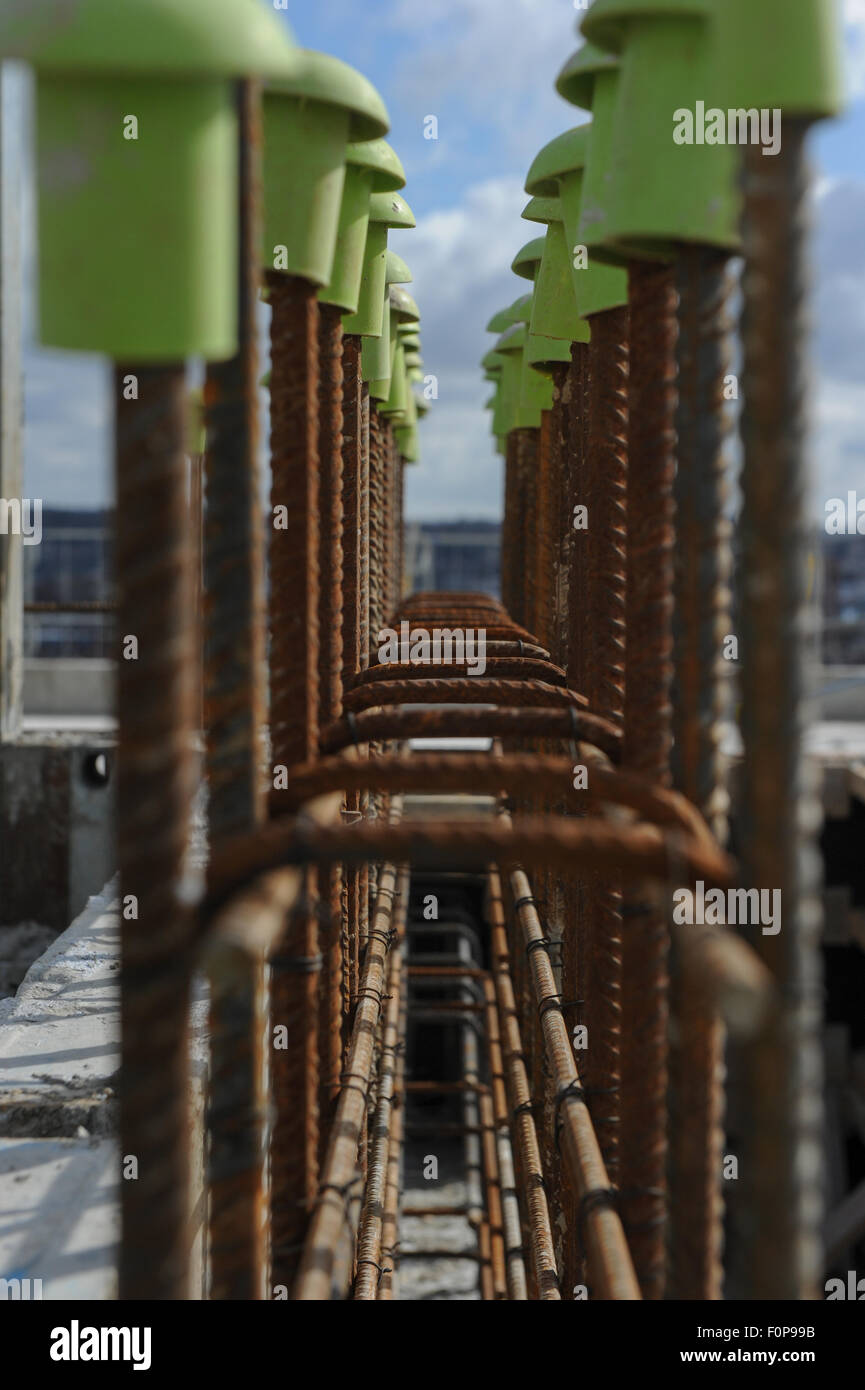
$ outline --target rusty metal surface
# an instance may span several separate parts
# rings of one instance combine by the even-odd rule
[[[482,676],[462,678],[434,678],[422,674],[424,668],[419,668],[419,674],[412,680],[382,681],[355,687],[345,693],[344,708],[354,714],[368,708],[393,704],[458,703],[462,704],[507,702],[529,708],[545,705],[585,706],[585,698],[579,693],[535,679],[515,680]]]
[[[319,720],[319,313],[315,287],[297,278],[268,271],[271,308],[271,431],[273,528],[270,543],[270,726],[272,765],[289,767],[317,756]],[[284,1046],[272,1049],[272,1083],[275,1114],[270,1149],[272,1280],[280,1289],[292,1287],[310,1208],[317,1188],[320,1115],[318,977],[322,969],[316,884],[311,868],[306,874],[305,905],[290,914],[282,946],[272,965],[272,1005],[274,1026],[283,1030]]]
[[[599,870],[616,869],[630,882],[646,878],[666,884],[674,871],[703,879],[708,886],[727,886],[734,870],[730,860],[705,839],[683,834],[681,829],[638,824],[621,826],[594,818],[567,820],[552,816],[520,816],[513,828],[491,823],[488,817],[465,818],[454,826],[429,820],[405,821],[399,826],[362,821],[349,826],[319,825],[306,820],[286,818],[263,827],[254,837],[237,837],[209,872],[210,903],[216,905],[245,882],[268,869],[299,862],[319,863],[386,859],[409,862],[420,868],[440,868],[450,856],[453,868],[475,868],[486,860],[512,862],[527,860],[557,868],[577,868],[593,863]]]
[[[628,574],[626,612],[628,677],[625,695],[623,764],[662,786],[670,785],[673,574],[673,514],[676,300],[673,271],[660,265],[631,263],[629,293],[631,337],[629,404],[630,417],[627,525]],[[619,1178],[622,1190],[622,1212],[644,1298],[657,1299],[664,1295],[667,1215],[667,1055],[669,930],[666,915],[646,889],[626,893],[623,904],[622,1041],[621,1064],[622,1099]]]
[[[731,568],[730,525],[724,513],[728,490],[726,444],[732,426],[723,391],[731,367],[729,299],[733,284],[727,255],[709,249],[683,246],[675,272],[679,299],[677,357],[678,368],[675,586],[673,728],[672,768],[675,786],[701,810],[719,843],[726,843],[727,798],[720,750],[723,718],[722,647],[731,622],[728,581]],[[674,950],[671,1001],[674,1023],[670,1060],[671,1206],[670,1296],[722,1297],[723,1196],[722,1190],[724,1033],[720,1018],[692,988]]]
[[[238,308],[239,349],[228,361],[208,364],[204,389],[206,443],[204,469],[206,520],[204,532],[205,644],[205,724],[207,744],[208,832],[213,840],[259,822],[263,818],[265,782],[262,773],[262,741],[266,717],[264,593],[264,545],[258,451],[258,354],[256,313],[260,276],[257,265],[260,215],[261,145],[260,93],[256,83],[238,84],[240,180]]]
[[[577,535],[573,544],[587,546],[585,583],[588,644],[585,663],[585,693],[592,711],[621,727],[624,711],[626,632],[629,314],[626,306],[591,315],[588,375],[585,472],[589,527],[584,537]],[[621,891],[616,882],[590,875],[584,885],[585,951],[582,992],[586,1001],[583,1015],[589,1036],[584,1079],[607,1167],[613,1181],[618,1177],[618,1147],[621,1118],[622,936]]]
[[[541,707],[480,709],[462,707],[442,709],[392,709],[380,712],[373,710],[359,712],[351,723],[343,720],[325,730],[322,736],[322,753],[327,754],[376,738],[400,740],[448,735],[455,737],[541,738],[572,741],[576,739],[591,742],[614,761],[619,761],[621,733],[608,723],[572,706],[568,708],[550,709]]]
[[[804,732],[811,710],[808,665],[814,650],[815,611],[808,593],[808,554],[811,542],[805,412],[809,386],[806,354],[808,280],[805,259],[808,169],[804,146],[807,122],[783,119],[783,147],[771,175],[746,151],[744,235],[747,263],[743,279],[744,316],[742,328],[747,396],[743,416],[741,651],[741,728],[744,747],[742,794],[743,883],[781,892],[784,929],[772,937],[752,929],[746,934],[777,980],[782,1004],[747,1058],[743,1165],[747,1163],[747,1185],[742,1194],[741,1233],[749,1256],[736,1273],[738,1297],[796,1299],[814,1297],[823,1284],[820,1241],[821,1199],[819,1184],[822,1115],[819,860],[817,850],[819,811],[812,766],[804,759]]]
[[[119,1294],[124,1299],[182,1299],[188,1297],[186,1235],[189,1182],[188,1129],[188,1020],[194,912],[183,878],[197,770],[192,738],[196,724],[196,671],[185,453],[186,403],[184,368],[117,364],[114,373],[116,448],[116,556],[119,594],[118,631],[124,650],[118,665],[118,857],[121,891],[127,907],[121,939],[122,1003],[122,1063],[120,1093],[120,1151],[136,1161],[138,1178],[121,1184],[122,1237]],[[128,378],[137,379],[137,400],[125,399]]]

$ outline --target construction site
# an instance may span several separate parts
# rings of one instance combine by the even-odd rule
[[[405,555],[422,485],[459,524],[440,545],[493,544],[439,470],[444,363],[423,356],[425,302],[440,293],[429,274],[412,282],[412,153],[391,144],[390,101],[357,66],[382,15],[358,14],[340,58],[311,47],[303,7],[239,0],[33,0],[0,6],[2,81],[27,80],[33,120],[0,138],[0,507],[0,1295],[61,1304],[82,1323],[118,1301],[544,1301],[754,1305],[693,1315],[683,1349],[708,1318],[785,1324],[777,1358],[797,1361],[817,1302],[865,1300],[865,666],[829,662],[822,632],[822,499],[812,424],[811,132],[843,118],[842,14],[830,0],[604,0],[558,7],[558,62],[532,76],[557,102],[558,131],[520,169],[513,211],[525,228],[475,368],[487,384],[490,515],[501,519],[500,582],[484,591],[415,587]],[[110,577],[103,597],[34,598],[24,579],[38,516],[22,454],[22,257],[16,212],[33,203],[39,345],[107,363]],[[103,623],[105,655],[28,655],[27,623]],[[845,474],[849,537],[865,535],[862,458]],[[844,554],[845,622],[865,559],[857,539]],[[433,575],[433,543],[416,528],[410,546]],[[51,1358],[88,1360],[79,1340]]]

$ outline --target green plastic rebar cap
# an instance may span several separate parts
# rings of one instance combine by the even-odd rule
[[[382,139],[347,145],[345,177],[338,229],[333,272],[330,284],[319,292],[321,302],[337,305],[350,315],[357,313],[363,281],[369,226],[370,198],[374,192],[392,192],[404,186],[405,178],[401,164],[392,148]]]
[[[632,25],[646,18],[670,18],[676,20],[683,18],[705,18],[709,14],[712,0],[594,0],[580,27],[583,36],[592,44],[613,54],[621,54],[631,35]]]
[[[286,28],[254,0],[127,0],[120,20],[116,4],[103,0],[9,0],[0,11],[0,55],[25,59],[36,68],[39,302],[41,342],[62,348],[95,352],[138,362],[176,361],[195,354],[217,361],[231,355],[236,347],[237,203],[237,120],[232,79],[247,74],[288,80],[297,74],[302,62]]]
[[[525,220],[548,225],[551,223],[562,221],[562,213],[561,202],[557,192],[556,196],[532,197],[520,216]]]
[[[545,238],[541,237],[532,240],[522,247],[513,260],[511,268],[514,273],[525,279],[534,280],[543,257],[544,243]]]
[[[490,333],[501,334],[506,328],[510,326],[511,321],[508,315],[508,310],[500,310],[490,319],[486,326],[486,331]]]
[[[302,65],[288,29],[257,0],[139,0],[124,0],[120,14],[116,0],[5,0],[0,15],[0,53],[5,58],[27,60],[39,73],[178,77],[199,76],[292,78]]]
[[[264,127],[263,183],[265,198],[263,265],[306,279],[320,287],[331,286],[343,199],[348,143],[378,139],[386,134],[390,124],[383,101],[365,77],[343,62],[325,54],[302,50],[299,70],[292,78],[273,81],[266,88],[263,101]],[[349,216],[363,215],[363,199],[355,197]],[[358,175],[350,180],[350,190],[357,192]]]
[[[530,320],[533,294],[527,294],[519,297],[505,312],[508,316],[508,325],[528,324]]]
[[[385,283],[389,285],[411,283],[413,279],[412,273],[404,260],[393,250],[388,249],[386,257]]]
[[[393,148],[383,138],[366,141],[349,143],[346,152],[346,164],[370,171],[372,177],[371,194],[396,192],[405,186],[406,179],[402,164]]]
[[[754,108],[780,109],[785,117],[829,117],[838,114],[844,105],[838,8],[833,0],[775,0],[712,0],[719,28],[719,65],[725,86],[711,99],[727,109]]]
[[[394,430],[394,436],[397,447],[403,459],[406,464],[416,464],[420,458],[419,433],[416,425],[397,425]]]
[[[481,360],[482,367],[488,372],[501,372],[501,362],[497,350],[494,348],[488,351]]]
[[[530,167],[525,186],[526,193],[533,197],[558,197],[560,193],[560,181],[565,175],[582,170],[586,162],[591,126],[587,123],[566,131],[556,137],[540,150]]]
[[[592,112],[595,83],[600,74],[617,69],[619,59],[615,55],[587,42],[567,61],[556,79],[556,89],[563,98],[573,105]]]
[[[389,228],[413,228],[417,224],[409,206],[397,191],[386,193],[373,193],[369,201],[369,219],[357,311],[343,320],[344,333],[365,337],[378,337],[383,333],[382,320],[386,283]]]
[[[580,230],[580,216],[584,201],[588,164],[592,157],[595,129],[591,121],[563,133],[550,142],[538,153],[529,171],[525,187],[542,209],[557,198],[564,243],[552,222],[548,234],[548,263],[541,271],[536,284],[535,304],[537,316],[531,327],[543,336],[569,336],[563,330],[574,321],[566,316],[570,307],[556,301],[563,285],[563,268],[566,263],[578,318],[627,303],[627,281],[622,271],[613,271],[594,254],[583,256],[579,248],[589,245]],[[587,330],[583,326],[570,334],[572,341],[588,342]],[[558,323],[551,314],[559,314]]]
[[[390,290],[390,305],[398,323],[408,323],[417,324],[420,320],[420,313],[416,303],[410,294],[398,285],[393,285]]]
[[[397,192],[385,194],[373,194],[370,200],[370,222],[383,225],[389,228],[412,228],[417,227],[415,217],[405,199]]]
[[[526,347],[525,359],[528,365],[543,374],[549,376],[554,366],[563,363],[568,364],[571,360],[571,344],[569,340],[552,338],[535,334],[530,334]]]
[[[348,142],[371,141],[386,136],[390,128],[390,121],[384,102],[372,84],[362,73],[332,55],[302,48],[299,52],[300,62],[296,72],[287,79],[276,79],[269,84],[268,92],[273,95],[281,95],[299,100],[303,105],[334,107],[344,110],[349,119]]]
[[[535,281],[530,328],[531,334],[542,338],[563,340],[569,345],[573,342],[588,342],[590,338],[589,330],[582,318],[574,283],[575,272],[563,222],[559,220],[550,223],[543,241],[543,257]],[[580,273],[584,278],[579,287],[581,292],[590,280],[597,277],[597,269],[591,265]],[[561,211],[559,200],[543,200],[554,204]]]
[[[729,144],[681,143],[675,137],[681,112],[696,112],[717,84],[720,42],[718,25],[714,21],[716,0],[596,0],[583,22],[583,33],[593,43],[620,55],[619,71],[595,72],[592,96],[593,117],[601,126],[599,144],[605,169],[595,179],[580,222],[585,244],[598,252],[609,249],[634,258],[672,260],[683,243],[707,245],[732,252],[738,250],[740,149]]]

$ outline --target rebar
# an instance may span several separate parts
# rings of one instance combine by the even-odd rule
[[[629,434],[626,621],[628,674],[625,694],[623,763],[663,788],[670,783],[673,574],[673,513],[676,305],[673,271],[666,267],[636,262],[630,266],[629,296],[630,322]],[[620,1170],[621,1208],[644,1298],[659,1299],[664,1294],[667,1211],[667,1127],[666,1120],[669,933],[665,914],[646,889],[624,894],[623,931]]]
[[[730,367],[728,302],[732,286],[728,256],[709,248],[681,247],[676,269],[679,303],[677,357],[678,368],[675,589],[675,665],[672,766],[675,786],[700,809],[720,845],[725,843],[727,802],[720,748],[724,707],[721,671],[724,636],[730,631],[730,523],[725,517],[728,461],[724,452],[731,424],[724,393]],[[671,1001],[675,1040],[671,1050],[671,1295],[719,1299],[722,1292],[722,1194],[724,1035],[720,1017],[692,992],[674,952]]]
[[[298,278],[268,271],[271,311],[271,383],[272,527],[270,545],[270,710],[271,756],[274,767],[289,767],[317,756],[319,722],[319,315],[315,286]],[[285,1045],[272,1049],[272,1079],[275,1113],[271,1142],[272,1275],[275,1287],[292,1287],[308,1212],[317,1190],[319,1127],[318,975],[322,966],[314,878],[308,871],[305,906],[290,915],[282,947],[272,966],[272,1015]]]
[[[743,1151],[742,1235],[748,1255],[736,1277],[739,1296],[762,1299],[809,1299],[822,1284],[820,1166],[822,1134],[819,862],[816,840],[820,820],[812,770],[804,756],[804,731],[810,713],[808,664],[813,654],[814,612],[807,590],[809,472],[805,444],[809,379],[804,348],[807,331],[807,281],[804,252],[808,174],[804,146],[807,121],[784,118],[779,157],[761,161],[746,149],[745,178],[743,316],[744,376],[747,386],[742,423],[745,462],[742,476],[741,587],[742,872],[746,884],[780,891],[784,922],[776,936],[753,932],[753,944],[777,981],[781,1005],[746,1058]]]
[[[188,1024],[194,929],[193,895],[186,864],[197,770],[193,742],[197,719],[190,534],[185,461],[186,396],[183,366],[117,365],[114,374],[116,450],[116,557],[118,581],[118,859],[123,910],[121,1031],[120,1142],[127,1179],[121,1185],[122,1233],[119,1295],[124,1299],[185,1299],[188,1295],[186,1265],[189,1176],[188,1135]]]

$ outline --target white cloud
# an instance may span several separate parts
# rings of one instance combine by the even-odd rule
[[[843,11],[845,62],[848,94],[853,98],[865,96],[865,0],[844,0]]]

